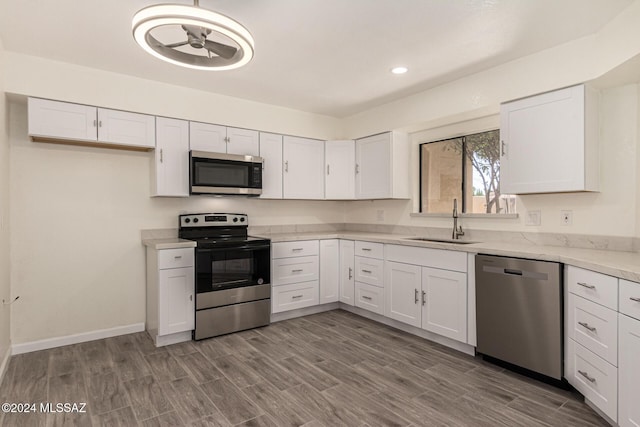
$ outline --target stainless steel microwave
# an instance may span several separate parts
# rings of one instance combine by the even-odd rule
[[[262,191],[262,171],[263,161],[261,157],[208,152],[192,150],[190,154],[190,194],[212,194],[258,196]]]

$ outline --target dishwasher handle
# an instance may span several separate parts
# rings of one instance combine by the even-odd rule
[[[520,270],[510,269],[506,268],[503,270],[505,274],[515,275],[522,276],[523,274],[524,273]]]

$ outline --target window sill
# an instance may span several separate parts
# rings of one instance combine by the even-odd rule
[[[519,217],[518,213],[510,214],[498,214],[476,213],[462,213],[458,214],[459,218],[488,219],[518,219]],[[451,218],[453,214],[449,213],[410,213],[410,217],[427,218]]]

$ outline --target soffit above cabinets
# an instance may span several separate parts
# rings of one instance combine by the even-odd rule
[[[594,33],[630,5],[633,0],[458,0],[454,1],[432,0],[306,0],[201,0],[200,6],[234,17],[250,30],[255,40],[255,58],[244,68],[232,71],[210,72],[182,69],[147,55],[136,45],[131,32],[131,19],[137,10],[158,2],[147,0],[115,0],[106,2],[63,0],[52,2],[17,1],[0,1],[0,40],[6,50],[198,89],[335,117],[345,117],[370,108],[550,47]],[[408,66],[409,72],[401,76],[391,75],[390,69],[399,65]],[[181,4],[191,4],[189,0],[175,0]]]

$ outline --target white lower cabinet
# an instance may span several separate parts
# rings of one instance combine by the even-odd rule
[[[619,407],[618,422],[621,427],[640,426],[640,325],[640,321],[619,313],[619,397]]]
[[[272,244],[272,313],[276,313],[313,306],[319,303],[320,278],[319,273],[319,240],[309,240],[307,241],[280,242]],[[294,256],[300,254],[305,256]]]
[[[272,292],[272,313],[275,313],[317,305],[319,301],[319,280],[315,280],[306,282],[289,284],[289,285],[274,286]]]
[[[355,291],[354,264],[354,241],[346,240],[340,240],[340,263],[339,267],[340,271],[339,284],[339,302],[354,306]]]
[[[467,336],[467,278],[465,273],[407,264],[387,260],[385,264],[385,277],[386,301],[385,312],[386,316],[391,318],[461,342],[466,342]]]
[[[355,282],[355,306],[371,311],[378,314],[384,315],[384,289],[367,283]]]
[[[335,302],[339,301],[340,283],[340,245],[338,239],[320,240],[320,296],[319,300],[320,304]]]
[[[147,276],[146,329],[154,340],[156,347],[190,340],[192,331],[195,325],[194,264],[194,248],[166,249],[158,250],[147,248]]]

